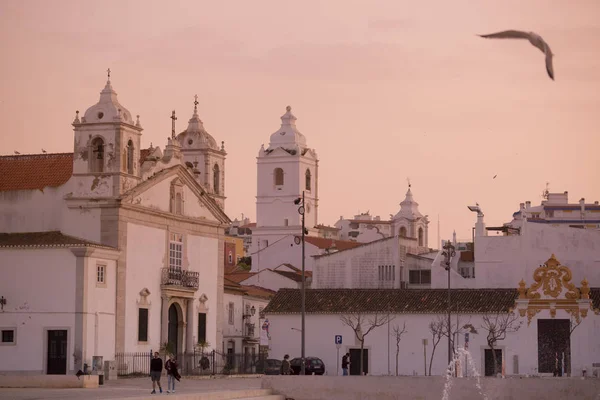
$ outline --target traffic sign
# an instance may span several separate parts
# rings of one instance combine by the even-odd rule
[[[335,335],[335,344],[337,345],[341,345],[342,343],[342,335]]]

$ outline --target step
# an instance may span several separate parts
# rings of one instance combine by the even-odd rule
[[[272,397],[272,389],[244,389],[242,390],[232,390],[208,392],[186,393],[172,393],[168,395],[170,400],[243,400],[250,399],[257,400],[261,399],[270,400],[285,400],[285,396],[279,397]],[[147,395],[147,396],[131,398],[127,398],[127,400],[144,400],[157,398],[157,395]],[[159,396],[161,397],[167,393],[165,393]]]
[[[283,395],[263,395],[265,396],[253,397],[248,397],[236,399],[234,400],[284,400],[287,398]]]

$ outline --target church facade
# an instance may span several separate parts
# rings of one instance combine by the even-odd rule
[[[176,135],[174,111],[172,131],[165,148],[142,146],[142,127],[139,119],[119,102],[109,77],[98,102],[73,120],[74,148],[72,153],[0,156],[0,252],[1,332],[0,358],[13,361],[0,365],[0,373],[65,374],[81,369],[101,357],[105,361],[115,360],[115,353],[148,352],[165,348],[177,354],[192,352],[200,338],[214,344],[222,342],[223,277],[224,271],[224,229],[230,221],[224,211],[225,194],[224,185],[226,152],[204,128],[197,112],[197,100],[186,130]]]

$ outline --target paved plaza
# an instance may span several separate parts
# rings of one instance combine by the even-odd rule
[[[0,388],[0,400],[25,400],[60,399],[68,400],[73,399],[101,400],[108,399],[130,399],[151,398],[170,395],[166,393],[167,381],[166,377],[160,381],[163,386],[163,394],[150,395],[152,389],[150,378],[131,378],[108,381],[97,389],[44,389],[38,388],[24,389]],[[257,377],[201,379],[183,377],[176,385],[176,395],[222,391],[252,389],[261,389],[261,377]]]

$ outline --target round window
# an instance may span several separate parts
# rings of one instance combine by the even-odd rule
[[[188,140],[188,145],[192,145],[193,144],[193,140],[191,139]]]
[[[102,119],[104,115],[104,113],[102,112],[98,112],[98,113],[97,115],[98,119]]]

